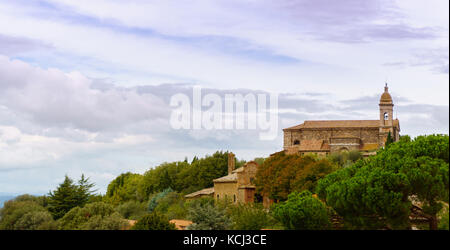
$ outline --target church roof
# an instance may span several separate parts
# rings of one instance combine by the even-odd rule
[[[378,128],[380,125],[380,120],[317,120],[313,121],[305,121],[304,123],[294,126],[283,129],[283,131],[290,130],[308,129],[323,128]],[[395,127],[399,127],[399,119],[392,120]]]
[[[214,183],[219,182],[236,182],[237,180],[237,174],[238,173],[234,172],[230,174],[213,180]]]
[[[388,91],[388,87],[386,82],[386,85],[384,89],[385,89],[384,93],[382,94],[380,100],[380,104],[392,104],[392,98]]]
[[[283,129],[286,130],[295,130],[299,129],[318,128],[352,128],[379,127],[380,125],[380,121],[378,120],[317,120],[313,121],[305,121],[304,123],[291,127]]]
[[[391,95],[387,92],[385,92],[381,95],[380,102],[381,103],[391,103],[393,102],[392,99]]]

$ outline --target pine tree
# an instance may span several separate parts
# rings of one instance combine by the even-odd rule
[[[55,191],[49,191],[49,210],[52,214],[54,219],[58,219],[64,216],[69,210],[78,205],[78,198],[77,200],[78,192],[78,188],[74,183],[72,179],[70,179],[66,174],[64,181],[58,187]]]
[[[90,190],[96,185],[94,184],[89,182],[89,178],[85,178],[83,173],[79,181],[78,182],[78,202],[83,205],[87,203],[94,192],[98,191],[96,190]]]
[[[66,175],[64,181],[58,187],[55,191],[49,191],[48,209],[52,214],[54,219],[58,219],[62,217],[69,211],[73,208],[78,206],[82,207],[87,203],[93,191],[89,190],[95,185],[89,182],[89,180],[82,175],[79,181],[77,186],[72,179],[71,179]]]
[[[385,144],[385,147],[388,147],[391,143],[395,142],[394,141],[391,135],[391,132],[389,131]]]

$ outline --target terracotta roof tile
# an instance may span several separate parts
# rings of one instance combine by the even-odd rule
[[[213,182],[236,182],[237,180],[237,173],[233,173],[219,178],[218,179],[214,179]]]
[[[186,198],[190,198],[195,197],[201,195],[209,195],[214,193],[214,187],[210,188],[207,188],[194,192],[190,194],[185,195],[184,197]]]
[[[341,128],[346,127],[353,128],[357,128],[362,127],[360,128],[373,127],[379,127],[381,121],[377,120],[317,120],[315,121],[305,121],[304,123],[291,127],[284,129],[285,130],[293,130],[307,128],[334,128],[339,127]]]

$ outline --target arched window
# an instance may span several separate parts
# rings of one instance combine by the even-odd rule
[[[219,194],[217,194],[217,200],[219,200]]]
[[[298,140],[294,140],[293,144],[295,145],[299,145],[300,143],[300,141]]]
[[[348,148],[344,147],[340,148],[339,152],[342,152],[340,153],[344,152],[348,152],[349,151]]]
[[[236,195],[233,195],[233,201],[236,202]]]
[[[384,120],[388,120],[389,119],[389,115],[386,111],[384,114]]]

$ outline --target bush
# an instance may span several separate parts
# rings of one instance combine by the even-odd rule
[[[59,225],[59,229],[66,230],[117,230],[125,228],[129,224],[126,220],[122,218],[122,216],[114,210],[113,206],[109,204],[101,202],[88,203],[84,208],[77,207],[73,208],[67,213],[58,221]]]
[[[57,229],[57,225],[48,211],[34,211],[24,214],[14,225],[14,229],[19,230],[55,230]]]
[[[4,207],[0,211],[0,229],[7,230],[12,230],[43,229],[52,229],[54,223],[53,219],[48,217],[48,211],[42,206],[37,202],[41,201],[36,197],[28,195],[24,195],[16,198],[16,199],[8,201],[4,203]]]
[[[143,216],[147,214],[146,204],[145,203],[141,203],[137,201],[128,201],[116,207],[116,211],[120,213],[124,218],[132,220],[137,220],[141,218]]]
[[[328,229],[331,225],[327,208],[320,200],[312,196],[312,193],[308,191],[304,191],[300,193],[296,192],[290,194],[287,201],[279,204],[275,204],[273,213],[276,219],[280,221],[286,229],[301,230],[317,230]]]
[[[209,202],[196,202],[191,204],[188,213],[188,218],[194,222],[186,229],[193,230],[225,230],[231,228],[231,222],[228,216],[227,216],[225,208],[219,206],[215,206]]]
[[[273,220],[270,216],[264,209],[261,204],[248,203],[250,204],[240,204],[229,206],[229,213],[231,218],[232,224],[232,229],[237,230],[260,230],[265,227],[274,224]]]
[[[156,194],[152,196],[148,203],[148,210],[149,212],[153,212],[156,208],[158,205],[159,201],[165,197],[165,196],[174,191],[170,188],[168,188],[164,190],[163,191]]]
[[[438,229],[441,230],[449,230],[449,214],[448,203],[446,207],[442,210],[441,215],[439,222]]]
[[[146,215],[139,220],[137,222],[131,229],[134,230],[176,230],[175,225],[169,222],[168,218],[166,216],[156,212],[152,212],[151,214]]]

